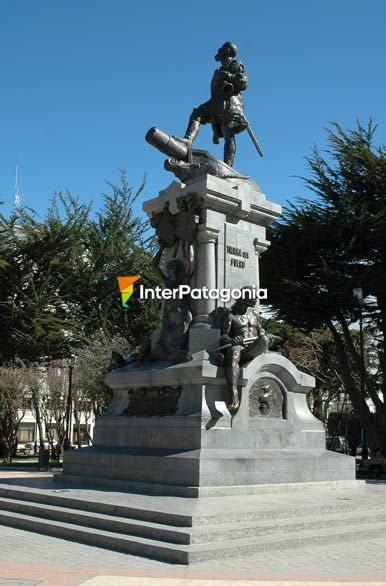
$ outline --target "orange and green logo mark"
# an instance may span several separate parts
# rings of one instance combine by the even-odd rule
[[[128,307],[127,302],[133,294],[134,288],[134,283],[142,277],[139,276],[122,276],[118,278],[118,282],[121,295],[122,303],[123,307]]]

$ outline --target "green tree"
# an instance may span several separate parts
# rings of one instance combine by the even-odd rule
[[[158,282],[151,269],[152,240],[149,236],[147,222],[136,215],[134,209],[136,202],[143,190],[144,182],[135,193],[129,185],[122,170],[120,186],[109,184],[113,193],[104,196],[104,206],[93,215],[90,206],[81,205],[68,193],[55,195],[44,220],[39,220],[31,210],[18,210],[9,217],[0,216],[0,259],[4,259],[1,265],[0,292],[0,363],[13,360],[18,357],[31,362],[49,358],[58,358],[67,356],[86,339],[101,331],[107,336],[123,335],[134,345],[157,325],[159,318],[159,305],[151,301],[143,302],[134,294],[127,309],[122,308],[117,279],[121,275],[140,275],[146,287]]]
[[[85,206],[79,206],[76,200],[69,195],[65,196],[57,195],[50,207],[44,221],[38,221],[35,214],[27,210],[17,211],[8,219],[3,216],[0,220],[0,227],[3,237],[0,243],[2,247],[1,255],[8,263],[1,269],[0,290],[0,325],[2,334],[0,342],[0,361],[13,361],[17,357],[32,362],[40,359],[45,356],[60,356],[68,353],[72,338],[67,334],[77,328],[77,324],[71,313],[71,303],[74,269],[77,260],[83,251],[82,239],[88,218],[89,209]],[[58,206],[59,201],[65,212],[60,214]]]
[[[49,370],[49,364],[67,357],[73,352],[78,353],[88,378],[74,393],[74,413],[79,433],[81,410],[98,413],[105,407],[110,395],[103,381],[105,373],[112,367],[111,350],[127,353],[141,342],[159,324],[160,306],[156,301],[141,301],[136,290],[126,310],[122,307],[117,276],[139,275],[147,288],[159,282],[152,270],[153,237],[149,235],[148,222],[138,216],[135,210],[144,188],[145,182],[136,191],[128,185],[125,172],[122,168],[119,185],[109,183],[110,193],[105,195],[102,208],[93,213],[91,205],[83,205],[69,193],[56,194],[42,219],[31,209],[16,210],[8,217],[0,216],[0,364],[16,363],[20,358],[30,364],[30,372],[36,374],[30,379],[29,390],[41,440],[44,420],[49,430],[55,425],[59,435],[58,450],[63,440],[66,386],[60,371]],[[96,371],[90,372],[91,363]]]
[[[153,301],[142,302],[135,290],[126,310],[122,308],[117,280],[117,276],[139,275],[144,286],[149,287],[158,283],[158,279],[154,274],[151,267],[152,251],[152,239],[149,235],[148,222],[135,214],[135,206],[145,186],[145,181],[136,192],[128,184],[124,170],[121,170],[120,185],[109,183],[111,194],[104,194],[104,204],[87,226],[84,255],[78,259],[77,273],[79,277],[73,292],[76,301],[78,322],[83,325],[82,336],[89,336],[101,331],[106,337],[123,336],[134,346],[158,325],[160,305]]]
[[[280,318],[308,332],[326,326],[332,334],[336,348],[343,383],[358,416],[369,432],[370,444],[386,447],[386,413],[385,360],[383,346],[386,330],[386,151],[384,145],[374,146],[375,128],[371,121],[366,128],[359,123],[355,130],[346,132],[336,123],[328,133],[328,149],[324,157],[316,147],[308,160],[311,176],[304,181],[317,197],[314,201],[300,200],[286,209],[283,220],[273,225],[268,234],[273,244],[262,259],[262,282],[269,290],[269,299]],[[365,298],[365,321],[376,334],[381,345],[377,347],[379,368],[376,374],[362,363],[358,343],[358,336],[351,327],[359,318],[359,308],[352,296],[355,287],[363,287]],[[378,425],[375,425],[358,384],[361,371],[365,381],[366,391],[375,405]]]

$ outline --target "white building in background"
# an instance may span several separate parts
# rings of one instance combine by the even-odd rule
[[[50,395],[49,372],[50,367],[44,366],[39,367],[39,401],[41,404],[41,411],[40,416],[41,422],[41,426],[38,425],[31,394],[25,401],[24,410],[20,409],[19,414],[21,420],[17,434],[18,446],[18,452],[37,450],[41,440],[48,446],[50,438],[55,442],[59,439],[57,426],[54,415],[55,411],[53,401],[56,397],[60,397],[60,403],[55,405],[59,408],[61,416],[61,427],[63,430],[63,422],[62,417],[65,417],[65,411],[67,404],[70,380],[66,380],[67,376],[67,368],[57,364],[56,372],[65,377],[62,380],[59,394]],[[93,432],[95,421],[95,415],[92,413],[79,412],[79,416],[80,424],[78,425],[74,416],[73,403],[70,410],[69,427],[68,436],[74,446],[78,446],[78,430],[79,434],[80,444],[84,446],[92,444]],[[64,428],[66,431],[67,420],[64,421]],[[71,381],[72,379],[72,372],[73,364],[70,370]],[[39,427],[42,428],[41,438]]]
[[[40,441],[39,428],[37,424],[35,415],[33,410],[27,410],[24,415],[21,421],[17,435],[18,443],[18,452],[24,452],[27,444],[27,452],[35,451],[39,449]],[[95,416],[86,418],[85,414],[81,413],[80,418],[80,442],[82,446],[92,445],[93,430],[95,423]],[[52,437],[55,442],[58,438],[55,422],[51,425],[49,431],[46,427],[46,423],[42,420],[43,436],[43,441],[47,444],[49,437]],[[71,414],[70,423],[70,431],[69,435],[73,446],[78,446],[78,429],[73,414]]]
[[[22,452],[26,450],[27,443],[27,451],[34,451],[39,449],[40,439],[39,430],[33,410],[27,410],[24,415],[21,421],[17,435],[18,443],[17,451]],[[83,447],[92,444],[93,431],[95,423],[95,415],[86,419],[85,414],[81,413],[80,420],[80,442]],[[58,438],[57,432],[54,421],[51,428],[48,432],[44,421],[42,421],[43,435],[43,440],[46,444],[49,436],[54,438],[55,442]],[[74,446],[78,446],[78,432],[76,423],[72,413],[70,421],[70,437],[71,441]]]

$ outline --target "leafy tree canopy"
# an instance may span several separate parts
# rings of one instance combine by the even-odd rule
[[[99,331],[106,336],[122,335],[133,345],[157,324],[159,311],[157,304],[148,301],[143,312],[140,300],[134,295],[126,311],[122,309],[117,281],[119,275],[141,275],[145,285],[150,286],[157,281],[151,270],[151,242],[149,238],[147,222],[136,216],[133,207],[144,188],[144,182],[136,192],[128,185],[123,169],[119,185],[109,184],[111,192],[105,195],[102,209],[93,214],[90,206],[82,204],[69,193],[55,195],[44,219],[40,220],[31,209],[16,210],[10,217],[0,216],[0,362],[13,361],[17,357],[30,361],[40,360],[44,357],[64,357]]]
[[[367,391],[375,406],[382,438],[374,431],[372,442],[386,447],[385,362],[383,346],[386,330],[386,148],[375,144],[375,126],[371,120],[366,127],[358,123],[355,130],[345,131],[335,122],[328,131],[327,150],[323,153],[315,147],[308,161],[311,176],[303,180],[316,196],[315,200],[299,199],[296,204],[287,206],[282,219],[270,228],[269,235],[272,245],[262,259],[262,285],[268,288],[269,300],[278,317],[306,331],[328,327],[333,335],[340,362],[340,372],[347,391],[362,420],[370,417],[367,407],[359,393],[352,366],[364,376]],[[349,326],[357,322],[361,308],[353,296],[353,288],[363,288],[365,301],[363,308],[366,328],[370,324],[377,351],[379,366],[376,375],[365,368],[365,363],[361,361],[357,340]]]

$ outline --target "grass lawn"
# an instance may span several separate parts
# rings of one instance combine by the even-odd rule
[[[11,464],[0,461],[0,471],[3,469],[10,469],[14,470],[18,469],[25,470],[38,470],[38,455],[29,456],[21,455],[17,455],[12,458],[12,462]],[[50,461],[50,467],[61,467],[62,463],[62,457],[59,463]]]

